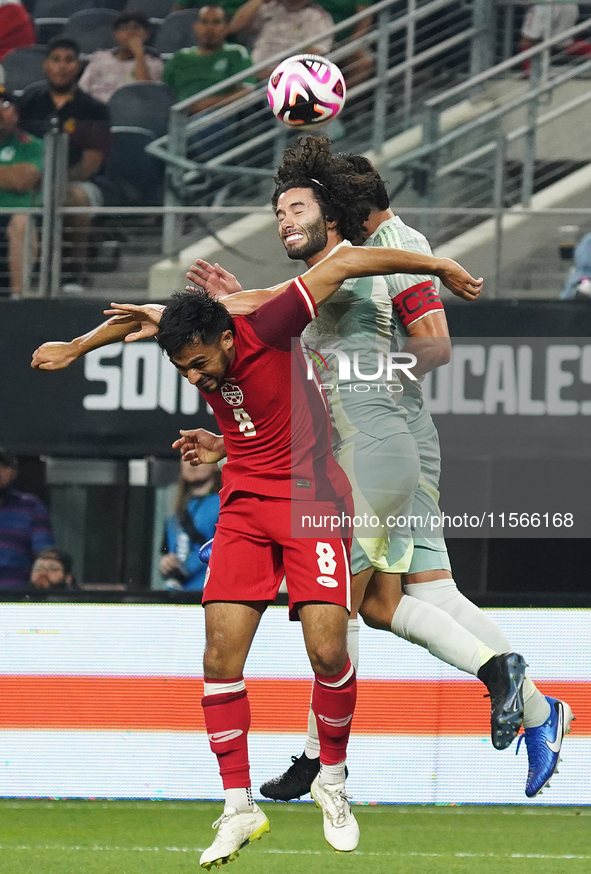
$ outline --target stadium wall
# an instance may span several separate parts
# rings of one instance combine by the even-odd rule
[[[200,706],[202,691],[201,659],[204,642],[203,612],[200,607],[147,605],[4,604],[0,619],[0,682],[2,746],[0,765],[0,797],[192,799],[219,799],[222,791],[216,763],[209,749]],[[417,646],[361,626],[359,696],[349,754],[350,788],[356,803],[525,804],[523,790],[527,768],[525,748],[516,758],[516,743],[505,752],[494,751],[489,738],[489,706],[479,682],[439,662]],[[564,763],[550,788],[535,804],[583,805],[591,803],[588,773],[591,766],[591,654],[589,648],[589,609],[555,610],[502,609],[489,611],[529,662],[531,674],[544,692],[569,700],[577,718],[563,748]],[[303,745],[310,690],[310,672],[298,624],[288,622],[287,608],[273,607],[266,612],[247,664],[246,674],[253,714],[250,742],[253,786],[282,771]]]

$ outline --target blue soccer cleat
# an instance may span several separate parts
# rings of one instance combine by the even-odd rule
[[[203,544],[199,550],[199,558],[203,564],[208,564],[210,559],[212,550],[213,542],[213,537],[212,539]]]
[[[567,703],[551,697],[545,696],[551,708],[550,716],[541,726],[524,729],[524,733],[519,738],[516,753],[518,752],[522,740],[525,739],[529,765],[525,791],[526,796],[531,798],[539,794],[548,785],[551,778],[557,771],[557,767],[560,760],[560,752],[564,735],[570,732],[570,723],[575,718],[570,707]]]

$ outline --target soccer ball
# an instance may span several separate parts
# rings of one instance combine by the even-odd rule
[[[279,64],[269,78],[267,93],[269,104],[274,115],[290,128],[312,128],[336,118],[343,108],[346,96],[346,87],[343,75],[339,68],[324,57],[311,54],[303,54],[290,57]]]

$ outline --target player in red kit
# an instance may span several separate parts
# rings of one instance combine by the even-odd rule
[[[203,702],[210,745],[218,758],[226,802],[214,843],[201,856],[201,866],[208,868],[233,859],[239,849],[269,830],[265,814],[252,802],[247,745],[250,711],[242,673],[250,646],[266,604],[273,601],[284,572],[287,580],[291,617],[300,619],[315,679],[312,704],[319,727],[321,770],[310,791],[323,812],[325,837],[336,850],[351,851],[358,845],[358,828],[345,792],[345,754],[355,702],[356,680],[346,649],[350,573],[346,531],[314,528],[313,537],[294,536],[294,522],[303,515],[346,519],[350,485],[330,452],[330,428],[325,400],[308,369],[301,345],[292,341],[316,315],[316,307],[333,294],[347,277],[396,272],[435,272],[451,288],[477,288],[481,285],[452,261],[397,250],[339,247],[280,295],[249,315],[232,319],[223,304],[200,292],[175,296],[161,315],[151,307],[122,306],[117,310],[139,320],[159,321],[157,340],[180,372],[203,393],[214,410],[223,435],[203,431],[185,432],[176,444],[186,460],[211,463],[225,456],[220,516],[203,599],[206,619]],[[85,352],[128,335],[149,335],[134,324],[108,324],[69,344],[45,344],[35,353],[33,366],[56,370]]]

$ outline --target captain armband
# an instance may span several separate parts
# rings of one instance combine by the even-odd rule
[[[396,295],[392,300],[392,304],[405,329],[417,321],[436,311],[444,311],[444,306],[432,281],[428,280],[411,287]]]

